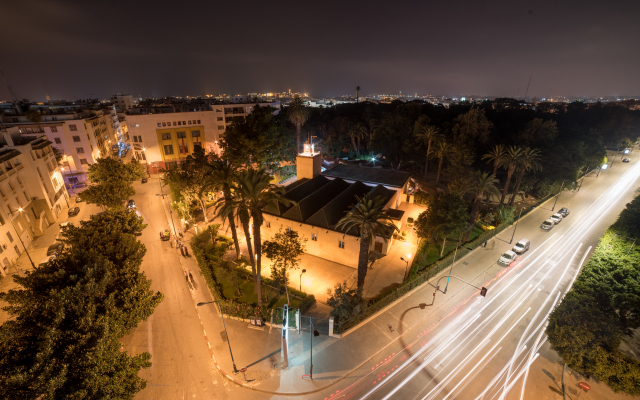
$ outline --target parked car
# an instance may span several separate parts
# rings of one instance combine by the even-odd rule
[[[75,197],[75,202],[77,203],[84,202],[84,201],[79,195]]]
[[[59,243],[55,243],[48,247],[47,252],[47,256],[52,256],[56,254],[54,253],[60,254],[64,248],[64,243],[58,242]]]
[[[517,256],[515,252],[511,251],[507,251],[502,255],[498,261],[499,264],[507,265],[507,266],[511,264],[515,260]]]
[[[79,213],[80,209],[79,207],[73,207],[68,210],[68,216],[70,217],[75,216]]]
[[[527,239],[521,239],[516,243],[512,249],[512,251],[518,254],[521,254],[528,250],[530,246],[530,241]]]
[[[136,205],[134,200],[130,199],[127,204],[127,208],[131,209],[136,208]]]
[[[558,212],[558,214],[560,214],[564,217],[568,216],[570,214],[570,210],[568,208],[562,207]]]
[[[564,217],[560,214],[558,213],[551,215],[550,219],[554,221],[555,224],[557,224],[561,222],[563,218]]]
[[[48,256],[44,258],[38,263],[38,267],[41,267],[47,265],[45,264],[56,257],[54,256]]]
[[[87,183],[83,182],[79,182],[81,183],[77,183],[72,186],[73,189],[78,188],[87,187]]]
[[[541,228],[544,230],[550,231],[555,225],[555,222],[551,219],[547,219],[542,223]]]
[[[148,179],[146,178],[142,178],[141,182],[143,183],[143,184],[148,182]]]
[[[630,158],[626,158],[622,159],[622,162],[629,163],[631,161]]]
[[[63,222],[59,224],[59,227],[62,229],[69,226],[71,226],[73,225],[69,222]]]

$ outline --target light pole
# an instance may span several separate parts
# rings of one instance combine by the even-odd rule
[[[481,296],[485,297],[488,290],[484,287],[480,288],[475,286],[468,282],[458,277],[449,275],[447,278],[447,283],[451,277],[459,280],[468,285],[480,290],[480,292]],[[439,289],[439,284],[441,280],[445,278],[443,275],[437,282],[436,287],[434,291],[433,297],[431,305],[433,305],[435,301],[435,297],[437,292]],[[446,294],[446,290],[442,293]]]
[[[512,244],[513,238],[514,240],[515,233],[517,229],[518,223],[522,213],[523,209],[527,207],[522,207],[519,214],[518,218],[515,225],[511,240],[510,240],[509,244]]]
[[[21,243],[31,263],[33,268],[35,269],[35,265],[32,260],[25,245],[24,244],[19,233],[18,232],[9,215],[5,214],[11,223],[15,231],[17,236]],[[23,212],[22,208],[19,208],[19,212]]]
[[[304,269],[301,271],[300,278],[300,292],[301,290],[301,280],[302,274],[306,273],[306,269]]]
[[[313,379],[313,365],[312,361],[313,341],[313,337],[315,336],[319,336],[319,332],[318,331],[313,329],[313,324],[312,317],[310,317],[310,374],[309,374],[311,379]]]
[[[454,257],[451,265],[450,270],[444,292],[442,292],[446,294],[448,288],[448,284],[451,276],[453,266],[454,266],[457,254],[457,249],[458,249],[461,236],[462,235],[460,235],[457,242],[456,243],[456,248],[454,253]]]
[[[552,208],[552,210],[553,212],[557,203],[557,201],[560,195],[563,188],[563,187],[565,180],[563,180],[561,186],[560,190],[557,195],[556,199]]]
[[[197,306],[200,306],[208,304],[214,302],[218,305],[225,332],[232,362],[234,371],[234,373],[238,373],[235,363],[230,345],[230,341],[229,337],[224,319],[224,315],[220,305],[218,301],[217,300],[213,300],[210,302],[202,302],[197,304]]]
[[[408,261],[407,259],[406,261],[403,257],[399,258],[406,263],[404,277],[403,282],[406,278],[407,279]],[[408,254],[407,257],[409,260],[412,254]]]

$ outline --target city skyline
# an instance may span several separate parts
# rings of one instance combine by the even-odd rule
[[[4,6],[0,29],[5,38],[19,32],[17,40],[5,41],[0,66],[19,97],[44,102],[46,93],[53,99],[105,98],[118,91],[144,97],[283,91],[287,89],[320,98],[355,94],[355,86],[361,86],[363,95],[377,93],[439,95],[474,93],[487,96],[527,98],[556,96],[577,97],[635,96],[640,90],[640,80],[633,78],[633,66],[640,62],[640,53],[629,51],[640,28],[637,20],[640,4],[625,2],[604,5],[596,2],[565,3],[537,2],[525,5],[500,2],[487,6],[472,3],[407,5],[401,3],[388,10],[384,3],[304,5],[292,4],[283,8],[261,3],[238,9],[229,4],[197,4],[187,13],[157,2],[153,8],[143,4],[118,2],[78,5],[64,0]],[[0,100],[13,100],[3,81]],[[532,83],[526,92],[530,74]]]

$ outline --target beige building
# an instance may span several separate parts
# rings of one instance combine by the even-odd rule
[[[24,250],[20,238],[26,247],[35,237],[41,235],[48,226],[55,222],[67,203],[69,196],[66,190],[62,174],[54,155],[51,142],[43,134],[23,135],[17,126],[2,131],[0,143],[0,263],[2,267],[0,273],[4,274],[8,266],[14,263]],[[39,260],[32,260],[37,264]]]
[[[186,105],[149,108],[145,107],[135,107],[127,111],[126,120],[135,157],[140,161],[148,163],[150,172],[154,173],[159,169],[165,169],[185,159],[194,152],[195,148],[201,148],[208,152],[220,153],[219,141],[223,136],[227,126],[231,124],[233,118],[244,117],[251,113],[257,103],[245,104],[214,104],[200,105],[192,111],[187,111]],[[261,107],[269,106],[279,110],[279,103],[258,103]]]
[[[356,203],[356,196],[361,197],[368,193],[374,198],[378,196],[382,197],[389,217],[394,221],[398,229],[402,229],[403,211],[397,209],[405,195],[409,181],[409,173],[376,168],[341,165],[320,174],[319,154],[301,154],[297,159],[298,181],[286,187],[284,197],[296,203],[287,207],[281,203],[269,205],[264,210],[264,223],[261,229],[264,240],[268,240],[280,229],[297,231],[301,238],[306,238],[306,253],[352,267],[357,267],[360,244],[360,234],[355,228],[346,233],[336,228],[338,222]],[[387,237],[376,237],[369,250],[386,255],[395,241],[391,231]],[[312,176],[308,176],[309,170]]]

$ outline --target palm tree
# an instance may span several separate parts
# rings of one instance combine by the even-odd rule
[[[284,189],[271,184],[272,176],[267,173],[265,169],[257,169],[250,168],[238,174],[237,181],[237,192],[236,197],[240,199],[241,209],[245,209],[253,220],[253,224],[254,246],[256,258],[256,270],[254,276],[256,288],[256,293],[258,297],[258,306],[262,307],[261,282],[261,227],[264,221],[262,212],[263,208],[269,204],[280,202],[286,205],[292,204],[291,201],[283,197]],[[242,221],[242,213],[240,216]]]
[[[432,158],[437,158],[439,159],[437,176],[435,188],[437,192],[437,188],[441,174],[441,170],[444,159],[447,155],[450,147],[446,140],[442,139],[437,144],[432,156]]]
[[[358,157],[359,155],[361,138],[367,133],[366,127],[361,123],[357,123],[349,128],[347,134],[350,138],[355,152]]]
[[[501,162],[501,166],[507,169],[507,178],[505,184],[503,188],[501,199],[499,205],[503,205],[510,182],[512,176],[519,159],[522,153],[522,149],[517,146],[509,146]]]
[[[428,169],[428,163],[431,150],[430,150],[432,142],[436,143],[443,138],[439,133],[439,129],[433,126],[429,125],[422,128],[420,132],[417,136],[417,139],[422,143],[427,145],[426,160],[425,164],[424,179],[426,180]]]
[[[512,206],[515,200],[516,195],[522,182],[525,172],[529,170],[536,172],[542,168],[539,162],[540,156],[539,150],[526,147],[522,151],[521,156],[518,160],[517,168],[519,172],[516,182],[515,189],[510,199],[508,204]]]
[[[499,181],[496,177],[485,172],[476,171],[476,173],[470,182],[468,187],[474,194],[474,200],[472,205],[469,223],[469,228],[466,233],[464,241],[466,242],[476,222],[476,219],[479,212],[480,203],[483,196],[486,194],[498,196],[500,191],[496,185]]]
[[[236,253],[236,259],[240,259],[240,249],[235,220],[237,216],[233,205],[232,190],[235,181],[236,169],[232,163],[219,160],[215,160],[210,165],[212,172],[206,179],[201,191],[201,194],[212,189],[221,188],[224,198],[218,200],[219,204],[216,208],[216,217],[228,220],[234,242]]]
[[[399,230],[389,217],[384,209],[384,199],[378,195],[372,200],[367,192],[362,198],[356,196],[357,204],[351,206],[352,210],[347,213],[336,225],[336,228],[346,232],[355,227],[360,232],[360,246],[358,262],[358,279],[357,281],[358,293],[361,297],[367,271],[369,247],[378,235],[386,239],[395,230]]]
[[[297,138],[297,153],[301,152],[301,126],[307,121],[309,117],[309,113],[308,109],[304,105],[304,103],[300,97],[296,96],[294,100],[288,105],[287,110],[287,115],[290,121],[296,126]]]
[[[492,148],[490,152],[482,156],[482,159],[486,159],[488,164],[493,164],[493,175],[497,177],[497,170],[500,165],[502,160],[505,156],[506,152],[505,146],[501,144],[497,144]]]

